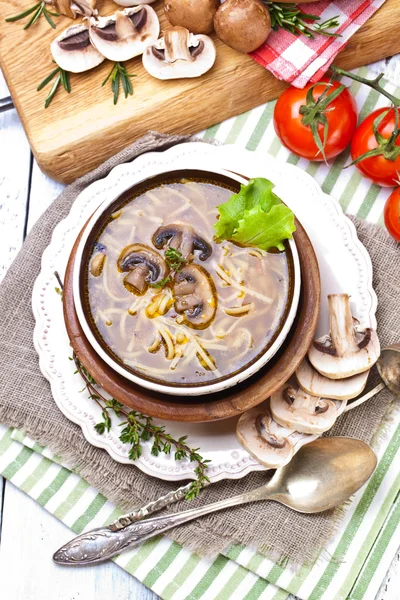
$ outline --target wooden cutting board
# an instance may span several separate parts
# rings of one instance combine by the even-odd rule
[[[0,0],[0,63],[38,164],[47,175],[64,182],[69,182],[92,169],[150,129],[173,133],[193,133],[277,97],[286,85],[279,81],[247,55],[239,54],[216,39],[217,59],[213,69],[198,79],[162,82],[152,78],[144,71],[140,56],[126,63],[128,72],[138,75],[133,79],[134,95],[125,99],[121,93],[119,103],[114,107],[109,85],[100,87],[111,67],[109,60],[88,73],[71,75],[72,92],[68,95],[63,89],[58,91],[50,106],[45,110],[43,106],[49,87],[37,93],[36,87],[54,67],[49,47],[51,42],[63,29],[72,24],[71,20],[65,17],[56,18],[57,29],[53,31],[42,17],[29,30],[23,31],[24,21],[5,23],[5,18],[23,11],[37,0]],[[343,68],[354,68],[400,52],[399,0],[388,0],[351,39],[336,61]],[[111,0],[99,0],[98,7],[101,14],[110,14],[118,8]],[[160,0],[153,5],[159,14],[162,29],[166,24]]]

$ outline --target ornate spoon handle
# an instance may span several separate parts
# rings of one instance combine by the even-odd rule
[[[81,565],[98,563],[110,558],[129,548],[182,523],[225,508],[249,502],[268,498],[267,485],[253,491],[220,501],[209,505],[170,515],[139,521],[127,526],[123,529],[112,531],[108,528],[99,528],[83,534],[75,538],[62,547],[54,554],[53,559],[57,563],[65,565]]]
[[[108,529],[114,532],[120,530],[137,521],[142,519],[150,514],[154,513],[171,504],[185,497],[190,488],[191,484],[190,483],[167,494],[137,510],[121,516],[119,518],[108,525]]]

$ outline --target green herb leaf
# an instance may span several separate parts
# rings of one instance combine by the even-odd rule
[[[339,15],[332,17],[322,22],[320,17],[312,14],[304,13],[299,9],[295,3],[281,3],[268,0],[263,0],[270,13],[272,29],[276,30],[282,28],[297,36],[302,34],[312,39],[318,34],[334,37],[341,37],[341,35],[330,31],[332,28],[336,28],[340,26]]]
[[[294,217],[293,213],[272,191],[274,186],[271,181],[263,178],[257,178],[249,181],[248,185],[242,185],[239,193],[232,196],[229,201],[218,207],[220,218],[214,226],[218,240],[229,240],[244,246],[256,247],[265,250],[274,247],[284,251],[283,241],[292,238],[292,234],[295,230]]]
[[[118,102],[119,96],[119,89],[121,83],[125,98],[129,95],[133,95],[133,89],[130,78],[137,76],[134,74],[128,74],[125,67],[122,63],[116,62],[112,67],[109,73],[106,78],[102,83],[102,87],[111,79],[111,88],[113,95],[113,102],[115,106]]]
[[[167,263],[171,270],[176,271],[180,270],[184,263],[185,263],[185,259],[180,251],[174,248],[168,247],[165,253],[165,259]]]
[[[55,30],[56,26],[50,15],[57,17],[60,16],[58,13],[47,10],[45,0],[42,0],[28,9],[12,17],[9,17],[4,20],[7,22],[15,22],[26,17],[31,14],[34,13],[28,22],[24,27],[24,30],[28,29],[30,26],[34,25],[41,15],[43,15],[50,26]]]
[[[239,219],[243,218],[245,212],[259,205],[263,211],[267,212],[275,205],[280,203],[280,200],[272,191],[274,184],[266,178],[256,178],[249,181],[247,185],[242,185],[239,193],[231,196],[229,201],[217,207],[220,215],[219,219],[214,226],[216,233],[216,237],[220,240],[226,240],[231,239],[234,232],[238,225]]]
[[[9,17],[4,20],[7,22],[14,22],[21,19],[35,11],[35,10],[39,8],[41,2],[38,2],[38,3],[34,5],[28,9],[23,12],[16,15],[12,17]]]
[[[120,423],[121,431],[119,438],[122,443],[129,445],[128,455],[131,460],[138,460],[142,454],[142,441],[151,441],[151,454],[157,456],[161,453],[170,454],[173,447],[175,460],[188,459],[197,463],[195,468],[196,480],[192,482],[185,498],[191,500],[197,497],[204,486],[210,481],[206,474],[210,460],[202,458],[199,452],[199,448],[190,448],[187,444],[187,435],[183,436],[176,440],[167,432],[165,426],[158,426],[154,424],[152,418],[134,410],[129,411],[119,402],[113,398],[109,399],[103,395],[99,386],[95,387],[96,383],[93,378],[82,364],[74,352],[72,359],[77,369],[76,373],[81,375],[85,383],[84,390],[88,391],[88,397],[98,405],[102,412],[102,420],[93,427],[101,436],[110,430],[112,423],[109,410],[117,415],[125,417],[125,421]],[[59,274],[55,273],[61,288],[63,287]]]
[[[280,251],[284,250],[283,240],[292,238],[292,234],[296,228],[294,222],[294,214],[287,206],[281,204],[273,206],[271,210],[267,213],[262,210],[260,206],[254,208],[245,212],[243,219],[240,219],[237,231],[232,235],[232,240],[242,245],[256,247],[265,250],[275,247]]]
[[[170,282],[170,277],[168,276],[156,283],[152,283],[151,286],[151,287],[156,288],[163,288],[166,284]]]

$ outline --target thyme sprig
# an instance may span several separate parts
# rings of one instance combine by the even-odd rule
[[[318,34],[333,37],[341,37],[340,35],[330,30],[339,26],[340,22],[338,20],[339,16],[332,17],[320,23],[320,17],[315,15],[302,12],[295,3],[286,3],[272,2],[269,0],[263,0],[270,13],[271,21],[271,25],[274,30],[281,28],[286,30],[295,35],[302,34],[312,39]]]
[[[37,90],[38,91],[42,90],[47,84],[55,78],[54,82],[46,99],[44,107],[47,108],[50,104],[55,95],[60,84],[63,86],[67,93],[71,93],[71,87],[69,77],[69,72],[64,70],[60,67],[57,67],[38,85]]]
[[[164,255],[164,257],[168,265],[172,272],[176,272],[180,271],[182,267],[185,263],[185,259],[180,251],[174,248],[168,247]],[[152,287],[157,288],[162,288],[166,285],[171,282],[171,275],[167,275],[165,278],[156,283],[151,284]]]
[[[106,78],[102,83],[102,88],[111,78],[111,87],[113,94],[113,102],[115,106],[118,101],[119,96],[120,84],[122,84],[122,88],[126,99],[129,95],[133,95],[133,88],[130,79],[137,76],[134,74],[129,74],[123,64],[124,63],[116,62],[112,67],[109,73]]]
[[[176,440],[167,432],[164,426],[158,426],[154,424],[152,418],[134,410],[129,411],[119,402],[115,398],[107,399],[101,392],[94,379],[82,364],[74,352],[72,359],[76,367],[75,373],[79,373],[84,380],[85,386],[82,391],[86,390],[90,398],[95,401],[102,411],[102,420],[95,425],[95,430],[101,435],[110,431],[112,423],[110,412],[119,417],[123,416],[126,420],[119,424],[122,428],[119,438],[121,442],[130,446],[128,457],[136,461],[142,454],[142,442],[152,440],[151,454],[157,457],[160,453],[169,454],[174,450],[175,461],[187,458],[198,465],[194,469],[197,479],[192,482],[185,498],[190,501],[198,496],[201,490],[209,481],[206,473],[210,460],[203,458],[199,453],[199,448],[191,448],[186,444],[187,436],[183,436]]]
[[[54,29],[57,27],[51,17],[58,17],[61,15],[59,13],[50,11],[46,8],[46,4],[47,4],[45,0],[42,0],[28,9],[16,15],[5,19],[6,22],[15,22],[24,18],[33,13],[32,17],[30,19],[23,29],[25,30],[34,25],[42,14],[50,26]]]
[[[185,259],[180,251],[172,247],[168,247],[164,255],[166,261],[171,270],[175,271],[179,271],[185,263]]]

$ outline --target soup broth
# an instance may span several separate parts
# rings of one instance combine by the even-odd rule
[[[128,369],[142,377],[162,383],[199,385],[215,381],[238,372],[254,361],[271,345],[279,331],[287,310],[291,281],[287,252],[275,253],[240,247],[228,242],[215,243],[213,226],[218,215],[217,206],[228,201],[233,190],[201,180],[180,180],[154,187],[127,201],[111,215],[98,237],[88,262],[86,288],[92,324],[113,356]]]

